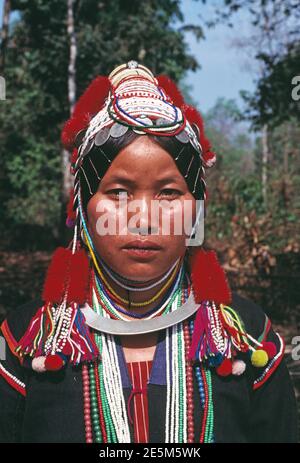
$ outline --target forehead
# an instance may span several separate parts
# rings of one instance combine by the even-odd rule
[[[175,177],[179,180],[183,179],[171,155],[164,149],[152,140],[146,136],[141,136],[120,151],[113,161],[104,178],[112,177],[124,173],[132,177],[140,178],[141,175],[151,179],[160,178],[164,174]]]

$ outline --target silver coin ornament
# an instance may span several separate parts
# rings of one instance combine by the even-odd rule
[[[114,138],[118,138],[124,135],[128,130],[128,126],[116,122],[111,126],[110,131],[110,136]]]
[[[110,135],[110,128],[108,127],[104,127],[104,128],[100,130],[97,134],[95,138],[95,145],[97,146],[101,146],[106,143]]]
[[[156,121],[156,126],[158,127],[170,124],[170,122],[165,118],[158,118]]]
[[[186,144],[189,143],[190,140],[188,135],[185,130],[182,130],[182,131],[175,135],[176,139],[182,143]]]

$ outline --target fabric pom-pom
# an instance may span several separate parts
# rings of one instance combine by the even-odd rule
[[[232,374],[232,362],[231,360],[226,358],[227,359],[224,359],[222,363],[216,368],[216,372],[221,376],[227,376],[231,374]]]
[[[273,358],[276,354],[277,352],[276,345],[272,342],[263,342],[262,345],[263,351],[264,349],[267,353],[269,358]]]
[[[111,86],[109,79],[105,76],[99,76],[94,79],[75,105],[74,111],[71,118],[64,125],[61,137],[62,143],[66,149],[71,151],[74,145],[76,137],[79,131],[83,129],[87,126],[91,119],[102,107],[109,93]]]
[[[258,367],[263,367],[267,364],[269,359],[266,351],[262,349],[258,349],[254,351],[251,356],[251,362],[253,366]]]
[[[54,355],[50,355],[45,358],[45,369],[48,371],[56,371],[61,369],[64,365],[64,360],[59,355],[55,354]]]
[[[235,375],[239,376],[244,373],[245,369],[246,369],[246,365],[244,361],[239,359],[233,362],[232,369],[232,374]]]
[[[40,356],[33,359],[31,365],[33,370],[39,373],[42,373],[46,371],[45,364],[46,357],[42,356]]]

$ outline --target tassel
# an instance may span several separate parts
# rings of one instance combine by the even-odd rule
[[[45,305],[40,308],[32,318],[27,329],[25,333],[19,341],[17,346],[15,352],[22,357],[27,355],[32,357],[36,352],[39,357],[42,353],[41,346],[44,340],[48,337],[52,330],[53,325],[51,316],[48,305]]]
[[[207,301],[201,303],[196,315],[194,323],[194,327],[189,355],[189,360],[198,360],[202,361],[204,358],[208,358],[209,365],[216,366],[222,362],[228,345],[228,335],[223,329],[220,322],[221,321],[216,319],[219,318],[219,313],[214,305],[212,305]]]
[[[211,300],[218,304],[221,303],[230,303],[232,298],[230,289],[224,272],[217,258],[215,251],[206,251],[200,247],[190,258],[191,276],[195,300],[195,301],[199,303],[204,300]]]
[[[46,302],[59,303],[63,296],[68,275],[69,265],[71,257],[71,250],[62,247],[58,247],[54,253],[50,264],[47,271],[47,275],[45,281],[42,295],[42,299]]]
[[[89,281],[89,261],[85,251],[82,248],[73,254],[71,258],[70,269],[70,280],[68,292],[68,302],[76,302],[82,304],[86,301],[88,289]]]
[[[68,306],[64,304],[61,306],[51,308],[45,305],[39,309],[35,316],[31,320],[29,325],[25,333],[19,342],[15,350],[20,357],[26,357],[27,363],[31,365],[32,369],[40,373],[47,371],[56,371],[62,369],[69,361],[74,365],[78,365],[80,362],[96,360],[99,356],[99,351],[93,339],[85,322],[85,318],[78,305],[74,304]],[[53,319],[56,311],[60,311],[64,310],[59,316],[70,320],[69,328],[66,330],[63,323],[61,324],[56,322],[56,327],[54,327]],[[54,353],[52,350],[52,343],[54,338],[59,340]],[[57,334],[57,328],[61,331]],[[33,358],[30,362],[28,358]],[[69,311],[67,314],[66,309]]]
[[[203,302],[197,311],[194,323],[194,327],[193,332],[191,344],[189,352],[189,360],[195,359],[196,352],[201,338],[203,335],[205,328],[203,321],[202,313],[205,309],[205,305]]]

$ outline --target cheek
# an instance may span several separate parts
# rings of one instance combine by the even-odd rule
[[[169,222],[171,226],[171,234],[181,236],[189,234],[193,224],[195,217],[196,213],[195,208],[195,199],[194,201],[188,198],[179,201],[175,201],[172,203],[172,207],[168,207],[162,208],[162,227],[164,231]]]
[[[98,236],[102,238],[108,235],[113,236],[120,233],[123,234],[127,226],[127,207],[121,204],[117,208],[114,201],[102,198],[100,195],[95,195],[90,201],[88,205],[88,225],[90,233],[91,233],[95,239]]]

